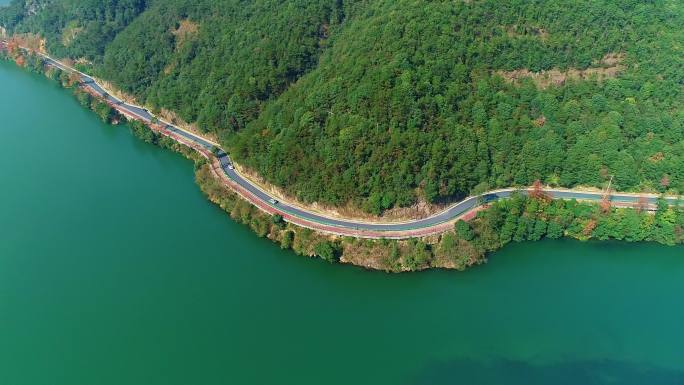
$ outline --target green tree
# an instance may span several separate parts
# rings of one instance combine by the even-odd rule
[[[91,95],[85,92],[78,89],[75,92],[76,97],[80,105],[87,108],[90,108],[92,101],[93,100]]]
[[[537,241],[544,237],[546,235],[547,231],[547,224],[544,220],[540,219],[536,219],[538,220],[535,220],[533,229],[528,239],[533,241]]]
[[[469,241],[473,239],[475,234],[471,226],[468,222],[462,220],[458,220],[455,224],[455,229],[457,237],[464,240]]]
[[[112,108],[106,103],[99,101],[95,101],[92,103],[92,107],[95,112],[100,118],[104,123],[110,123],[116,116],[116,111]]]
[[[556,239],[561,238],[564,234],[564,228],[558,221],[554,220],[553,220],[548,223],[547,233],[547,237],[551,238],[552,239]]]
[[[324,241],[317,243],[314,249],[316,255],[322,259],[331,263],[337,262],[339,260],[340,252],[339,247],[335,243],[328,241]]]
[[[294,241],[294,235],[295,235],[293,231],[288,230],[283,233],[280,246],[281,246],[281,249],[291,249]]]
[[[285,227],[286,223],[283,218],[280,214],[275,214],[271,216],[271,220],[273,224],[277,227],[281,229]]]

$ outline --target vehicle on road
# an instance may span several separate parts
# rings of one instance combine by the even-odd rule
[[[234,170],[234,166],[231,164],[229,164],[228,167],[230,170]]]
[[[272,205],[278,204],[278,201],[276,199],[272,198],[270,200],[269,198],[269,203],[274,204]]]

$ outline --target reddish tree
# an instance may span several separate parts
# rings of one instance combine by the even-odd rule
[[[638,201],[635,207],[638,212],[640,213],[644,211],[648,208],[648,201],[646,197],[644,196],[640,196]]]
[[[18,51],[19,47],[19,46],[15,39],[10,39],[7,43],[7,49],[9,53],[13,55]]]
[[[661,179],[660,182],[661,186],[664,188],[668,188],[670,184],[670,179],[668,175],[666,174],[664,174]]]
[[[70,72],[68,76],[68,82],[69,86],[72,86],[79,83],[81,80],[80,76],[78,73],[74,72]]]
[[[601,202],[600,203],[600,208],[603,213],[607,213],[611,211],[612,204],[611,203],[609,199],[609,195],[607,194],[605,194],[602,198]]]
[[[597,226],[597,221],[594,219],[590,219],[585,225],[582,232],[584,236],[590,237],[593,232],[593,231]]]
[[[537,179],[533,184],[531,189],[529,192],[529,196],[534,199],[545,201],[549,201],[551,199],[549,195],[544,191],[541,181]]]

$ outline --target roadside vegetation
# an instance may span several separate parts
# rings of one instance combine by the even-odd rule
[[[488,255],[512,242],[535,241],[568,237],[582,241],[611,239],[632,242],[648,241],[672,246],[684,243],[684,206],[669,207],[664,200],[659,201],[655,211],[650,211],[645,207],[636,209],[608,207],[593,203],[549,199],[543,196],[531,197],[521,194],[514,194],[511,198],[493,203],[469,222],[457,221],[453,230],[438,236],[407,240],[368,240],[329,236],[285,223],[278,216],[270,217],[241,199],[233,192],[218,182],[207,165],[202,163],[197,172],[197,183],[210,200],[217,204],[234,219],[248,226],[260,236],[268,238],[281,245],[282,249],[291,249],[298,254],[318,257],[331,262],[340,261],[374,269],[396,272],[441,268],[462,270],[486,262]]]
[[[680,205],[671,208],[664,200],[659,200],[655,212],[648,211],[644,208],[618,208],[592,203],[585,203],[572,200],[553,200],[542,197],[533,198],[522,195],[517,195],[509,199],[496,202],[487,209],[480,212],[472,223],[456,226],[471,227],[473,236],[470,242],[480,250],[493,251],[511,242],[536,241],[546,238],[557,239],[563,237],[569,237],[580,240],[606,240],[611,239],[631,242],[650,241],[672,246],[678,244],[684,243],[684,208]],[[471,234],[457,231],[456,238],[465,239],[462,234]]]

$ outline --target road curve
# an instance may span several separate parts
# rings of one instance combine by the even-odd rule
[[[487,192],[478,196],[472,196],[454,204],[442,212],[426,218],[404,222],[368,222],[324,216],[286,202],[272,202],[277,198],[262,190],[235,170],[228,155],[215,143],[198,135],[175,126],[156,117],[145,108],[123,102],[109,93],[92,77],[68,66],[42,53],[37,53],[45,59],[47,63],[66,71],[78,73],[84,86],[107,101],[125,114],[146,122],[159,124],[175,139],[190,145],[200,151],[219,168],[226,183],[254,205],[271,214],[280,214],[286,220],[295,224],[324,232],[363,238],[393,238],[398,239],[425,236],[443,232],[451,228],[451,222],[463,216],[486,203],[510,197],[516,190],[526,194],[528,191],[510,188]],[[588,201],[600,201],[603,193],[558,189],[543,189],[553,199],[574,199]],[[659,196],[648,194],[611,193],[610,200],[617,205],[633,205],[645,202],[653,206],[657,201]],[[679,204],[679,197],[665,197],[669,204]],[[217,152],[215,157],[211,151]]]

